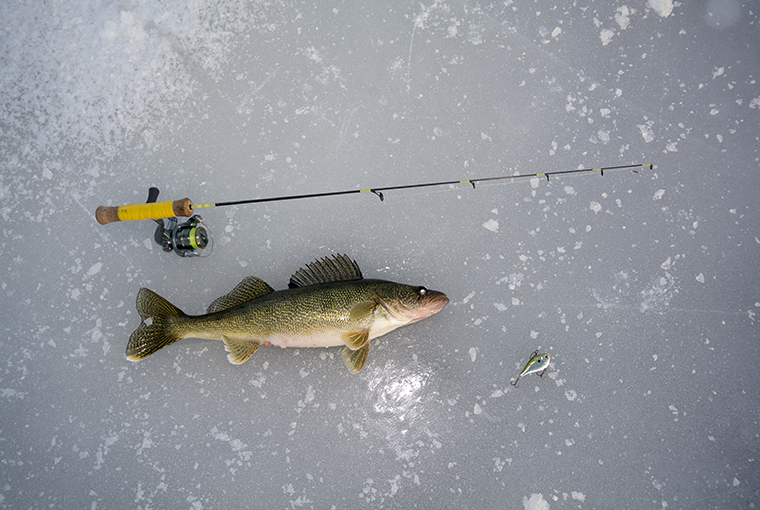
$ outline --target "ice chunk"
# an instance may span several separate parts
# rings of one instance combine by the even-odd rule
[[[647,0],[647,6],[654,10],[659,16],[663,17],[667,17],[672,13],[674,6],[673,0]]]
[[[490,219],[482,224],[482,226],[489,230],[493,232],[497,232],[499,227],[499,225],[498,221],[494,219]]]
[[[550,507],[547,501],[544,499],[542,494],[538,493],[532,493],[529,499],[526,495],[523,498],[523,505],[525,510],[549,510]]]

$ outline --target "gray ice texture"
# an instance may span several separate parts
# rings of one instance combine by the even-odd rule
[[[736,0],[526,1],[475,2],[178,0],[71,1],[13,0],[0,4],[0,212],[2,216],[0,303],[0,508],[520,509],[751,509],[760,506],[760,84],[760,4]],[[333,253],[346,253],[358,262],[365,275],[444,291],[452,301],[440,314],[376,340],[364,371],[352,376],[341,363],[340,349],[260,349],[245,365],[232,366],[220,342],[187,339],[135,364],[124,359],[127,339],[140,322],[133,303],[140,287],[148,287],[194,315],[251,274],[282,290],[298,267]],[[163,252],[153,241],[154,222],[96,223],[95,207],[145,202],[149,186],[159,187],[163,201],[188,197],[198,203],[608,166],[648,163],[655,168],[571,177],[386,192],[384,202],[370,194],[205,210],[202,214],[216,241],[211,257],[187,259]],[[546,377],[527,376],[516,389],[510,385],[535,349],[553,356]]]

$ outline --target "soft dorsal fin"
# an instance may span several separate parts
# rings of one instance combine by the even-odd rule
[[[291,278],[289,284],[289,288],[295,288],[334,282],[345,281],[361,280],[363,277],[359,268],[356,262],[351,260],[347,255],[337,254],[330,258],[325,258],[306,265],[306,268],[299,269]]]
[[[259,278],[250,276],[245,278],[229,293],[213,301],[206,312],[211,313],[227,310],[242,304],[254,298],[274,292],[274,290],[269,285]]]

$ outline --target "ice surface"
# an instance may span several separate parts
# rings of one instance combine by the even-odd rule
[[[2,356],[0,399],[0,508],[756,508],[760,503],[760,387],[758,383],[760,286],[760,111],[758,6],[737,0],[604,2],[388,2],[300,3],[214,0],[3,2],[0,6],[0,171]],[[243,366],[231,366],[220,342],[183,340],[136,364],[123,357],[127,339],[140,322],[133,303],[140,286],[154,290],[188,313],[197,314],[250,274],[280,290],[302,265],[337,251],[356,258],[366,276],[426,286],[446,293],[452,302],[440,314],[376,340],[364,370],[354,377],[344,369],[339,349],[261,349]],[[371,194],[203,211],[217,243],[210,258],[190,260],[165,253],[154,243],[152,222],[96,223],[96,206],[144,202],[149,186],[158,186],[164,201],[190,196],[196,203],[650,162],[654,170],[511,182],[386,192],[383,203]],[[517,389],[509,385],[536,348],[553,354],[545,379],[528,375]]]

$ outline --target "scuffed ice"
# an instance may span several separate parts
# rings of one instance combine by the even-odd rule
[[[760,395],[755,375],[758,358],[760,181],[757,5],[735,0],[610,2],[386,2],[133,1],[85,2],[5,2],[0,5],[0,218],[0,307],[5,341],[0,342],[0,508],[524,508],[530,510],[640,506],[663,508],[757,508],[760,504],[757,466]],[[232,366],[220,341],[182,340],[135,364],[124,359],[127,338],[142,321],[134,306],[138,289],[147,286],[193,316],[251,274],[282,290],[298,267],[337,251],[353,256],[366,276],[443,290],[452,301],[439,315],[372,341],[366,368],[357,376],[347,373],[339,349],[261,349],[242,366]],[[145,202],[150,185],[161,189],[160,201],[190,197],[195,204],[453,180],[457,184],[351,195],[200,210],[217,243],[209,259],[182,259],[156,245],[152,221],[97,224],[95,207]],[[549,371],[513,382],[534,350],[553,354]],[[545,172],[648,163],[649,167],[546,178]],[[488,176],[514,176],[510,180],[466,182]]]

